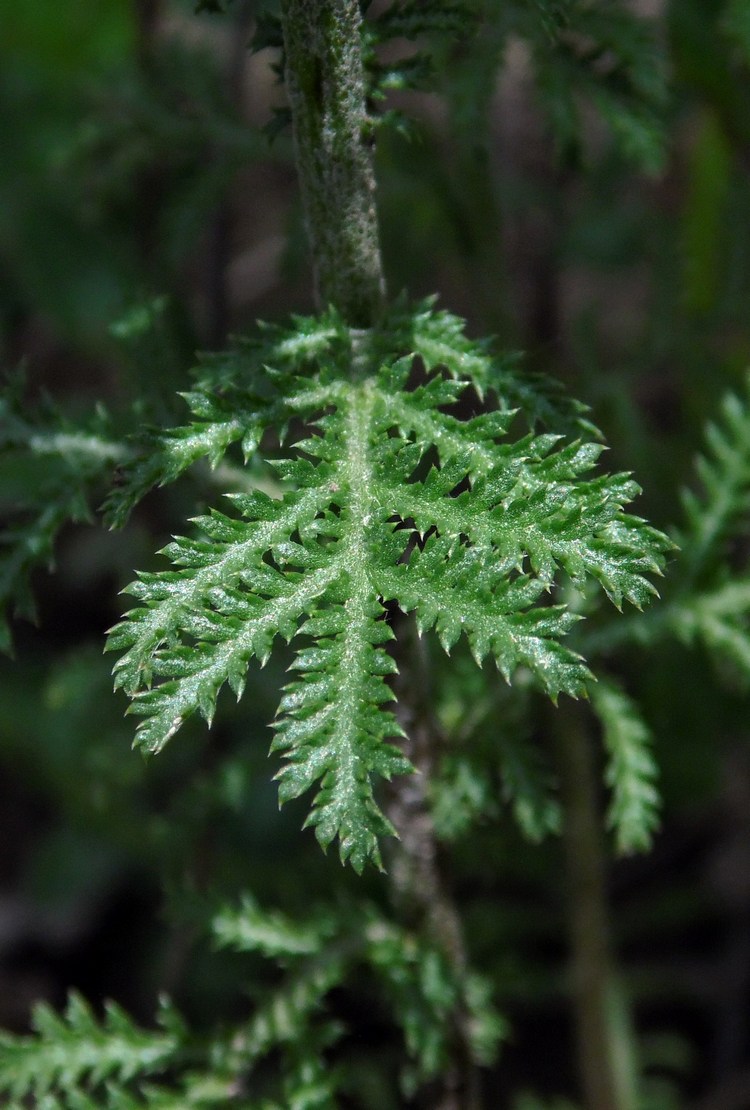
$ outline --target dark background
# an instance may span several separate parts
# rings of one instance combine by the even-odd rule
[[[726,388],[741,390],[750,351],[750,46],[726,32],[729,6],[708,0],[645,0],[636,10],[653,18],[670,91],[658,114],[656,153],[634,160],[582,91],[575,142],[554,135],[522,37],[510,35],[501,67],[484,78],[487,114],[470,114],[471,48],[456,47],[443,74],[447,99],[427,92],[394,99],[419,121],[416,140],[384,132],[376,150],[383,245],[390,289],[439,295],[441,304],[468,318],[470,334],[496,334],[501,346],[527,351],[528,365],[557,375],[593,409],[612,446],[608,466],[632,468],[646,491],[637,508],[662,528],[679,520],[679,488],[689,482],[702,426]],[[0,71],[0,359],[7,372],[24,363],[30,405],[46,390],[74,417],[102,400],[113,413],[126,413],[142,394],[144,421],[165,415],[198,350],[216,349],[255,321],[311,310],[310,279],[288,134],[270,143],[260,130],[283,99],[265,53],[245,50],[254,28],[255,4],[234,3],[226,15],[199,14],[179,0],[30,0],[4,5]],[[118,592],[195,506],[179,489],[150,496],[123,534],[81,524],[65,527],[56,544],[54,574],[35,573],[38,623],[15,622],[15,660],[0,665],[0,1026],[23,1032],[35,999],[61,1005],[72,986],[96,1004],[112,996],[141,1021],[151,1022],[157,993],[167,989],[199,1024],[237,1007],[233,967],[211,954],[191,916],[191,896],[248,887],[270,902],[304,905],[311,891],[358,883],[297,830],[305,808],[291,806],[279,816],[266,751],[284,659],[258,675],[239,708],[228,701],[208,743],[199,723],[152,764],[130,751],[132,730],[122,695],[113,695],[103,636],[122,611]],[[626,659],[625,671],[655,735],[665,805],[663,826],[651,855],[613,864],[610,885],[616,945],[634,1001],[642,1060],[655,1108],[689,1105],[722,1110],[750,1105],[750,755],[745,685],[698,652],[677,647],[647,662]],[[491,975],[514,1031],[494,1080],[500,1106],[526,1087],[554,1095],[573,1092],[556,844],[529,847],[503,816],[455,847],[456,892],[474,957]],[[351,1000],[340,1003],[364,1038],[381,1036]],[[0,512],[11,514],[14,478],[4,469]],[[744,567],[744,540],[732,555]]]

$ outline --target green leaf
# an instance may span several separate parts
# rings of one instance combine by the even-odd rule
[[[238,1110],[250,1110],[248,1103],[237,1103],[236,1098],[236,1080],[223,1078],[214,1074],[189,1074],[180,1081],[178,1089],[151,1083],[139,1083],[137,1092],[119,1083],[109,1082],[93,1094],[77,1089],[66,1092],[65,1096],[47,1095],[38,1102],[38,1110],[189,1110],[194,1107],[203,1110],[219,1110],[231,1103]]]
[[[746,568],[736,569],[729,565],[729,543],[746,533],[750,497],[750,378],[746,378],[744,397],[729,392],[720,402],[718,418],[706,425],[704,452],[698,456],[695,467],[701,488],[699,492],[690,489],[683,491],[684,522],[676,537],[683,552],[673,577],[671,595],[658,614],[652,630],[653,636],[672,634],[688,645],[700,643],[722,664],[722,673],[726,675],[727,665],[744,686],[750,683],[750,581]]]
[[[32,1019],[33,1037],[16,1037],[6,1034],[0,1035],[0,1092],[16,1100],[32,1093],[36,1099],[79,1091],[92,1090],[109,1078],[125,1082],[137,1077],[157,1074],[165,1069],[179,1046],[180,1026],[171,1010],[162,1011],[162,1029],[151,1031],[139,1029],[115,1003],[107,1003],[103,1021],[99,1022],[86,1002],[79,994],[72,992],[62,1017],[44,1003],[35,1006]]]
[[[254,1063],[276,1048],[293,1049],[315,1042],[318,1036],[331,1037],[339,1030],[329,1022],[322,1030],[313,1031],[313,1022],[319,1019],[325,996],[344,979],[345,963],[338,954],[332,953],[324,960],[307,963],[287,975],[282,985],[273,991],[257,1006],[245,1029],[235,1035],[232,1046],[233,1053],[247,1065]]]
[[[603,740],[609,757],[604,779],[613,793],[608,815],[608,824],[614,830],[617,850],[623,854],[646,850],[651,846],[652,836],[659,823],[660,800],[656,782],[658,772],[652,751],[652,737],[635,704],[618,685],[609,680],[601,679],[591,687],[591,700],[593,707],[603,726]]]
[[[313,925],[301,925],[278,912],[262,910],[250,895],[245,895],[239,908],[235,910],[227,908],[215,916],[212,922],[212,932],[218,945],[238,951],[257,951],[270,958],[280,959],[314,955],[319,952],[326,938],[332,934],[333,924],[329,918],[322,919],[318,914]]]
[[[363,60],[367,78],[368,98],[371,102],[383,100],[389,91],[427,89],[439,83],[439,74],[435,54],[444,45],[464,41],[476,29],[477,19],[469,4],[454,0],[433,0],[427,5],[416,0],[395,0],[373,19],[365,21],[362,26]],[[414,52],[394,58],[392,52],[388,61],[383,61],[383,51],[379,49],[383,44],[404,38],[419,45]]]
[[[473,340],[465,335],[463,321],[449,312],[436,310],[433,296],[412,307],[403,299],[395,305],[389,320],[390,349],[383,352],[387,358],[400,348],[402,354],[413,352],[423,361],[427,370],[445,369],[454,378],[460,380],[470,379],[480,398],[491,392],[497,399],[501,410],[513,413],[517,411],[532,431],[541,425],[558,433],[575,436],[584,434],[601,440],[601,433],[588,417],[588,407],[567,395],[559,382],[537,372],[531,372],[521,366],[522,356],[516,352],[496,354],[489,340]]]
[[[290,376],[309,367],[311,360],[324,357],[343,343],[346,331],[334,310],[320,318],[296,317],[294,330],[262,326],[259,337],[238,342],[230,351],[204,357],[197,370],[193,389],[181,395],[196,419],[188,424],[162,430],[151,428],[142,438],[138,448],[119,468],[116,482],[103,505],[106,521],[113,528],[122,526],[137,503],[153,488],[173,482],[198,461],[205,459],[215,468],[233,444],[239,443],[245,463],[256,452],[265,431],[272,426],[281,437],[284,433],[284,410],[281,400],[290,385]]]
[[[669,627],[686,644],[701,642],[721,662],[730,666],[745,687],[750,683],[750,579],[745,575],[732,579],[725,574],[719,577],[714,588],[680,597],[667,606],[665,614]]]
[[[750,681],[750,592],[746,568],[738,569],[728,566],[731,543],[746,533],[750,500],[750,378],[747,378],[743,397],[729,392],[720,401],[718,418],[706,423],[704,451],[696,458],[697,489],[683,489],[684,521],[674,534],[681,553],[675,564],[664,603],[640,621],[627,620],[599,628],[583,640],[589,651],[610,651],[627,642],[650,648],[666,637],[676,636],[685,644],[701,643],[723,663],[728,663],[743,683]]]
[[[412,1095],[420,1084],[438,1075],[448,1064],[451,1052],[449,1015],[462,1008],[466,1014],[472,1057],[476,1064],[488,1065],[494,1061],[499,1043],[507,1034],[507,1027],[493,1006],[487,981],[474,974],[464,976],[447,956],[418,934],[404,930],[373,915],[364,928],[365,958],[377,973],[393,1010],[396,1021],[402,1028],[409,1057],[414,1063],[402,1073],[402,1085],[407,1095]]]
[[[552,792],[553,779],[544,765],[539,753],[524,735],[503,736],[501,747],[501,769],[504,796],[510,801],[514,815],[524,835],[533,842],[538,843],[551,833],[559,833],[561,826],[561,811],[559,802]]]
[[[477,819],[486,818],[496,813],[496,783],[492,780],[487,768],[480,765],[467,754],[448,753],[441,761],[437,772],[430,783],[430,807],[436,833],[440,840],[451,841],[465,835]]]
[[[96,490],[126,456],[126,448],[112,437],[107,416],[102,409],[77,426],[48,398],[43,398],[34,408],[25,401],[23,376],[13,375],[0,393],[0,510],[7,514],[4,533],[0,542],[0,650],[11,650],[11,636],[7,616],[16,615],[34,619],[35,607],[29,581],[31,571],[40,566],[50,567],[54,560],[55,542],[60,531],[67,523],[89,521],[92,516],[91,504]]]
[[[744,398],[729,392],[721,401],[719,419],[707,425],[705,434],[706,444],[705,452],[696,459],[696,472],[702,486],[700,495],[688,489],[682,496],[686,522],[676,538],[684,553],[680,561],[679,570],[685,588],[691,588],[716,569],[724,556],[726,540],[738,531],[745,531],[750,501],[750,379],[747,379]]]
[[[492,355],[471,351],[486,372],[459,378],[464,351],[453,319],[440,315],[444,346],[434,355],[443,367],[414,385],[415,359],[383,357],[403,342],[403,310],[399,308],[393,332],[358,333],[348,348],[331,318],[284,338],[279,349],[316,353],[323,361],[316,375],[288,379],[277,412],[284,424],[303,428],[304,438],[288,443],[273,463],[286,492],[276,500],[260,492],[232,495],[236,516],[213,511],[197,520],[198,536],[176,539],[165,550],[173,569],[143,575],[127,589],[139,603],[111,633],[108,647],[124,652],[115,667],[116,682],[134,699],[130,710],[142,717],[135,740],[145,751],[158,752],[192,713],[211,723],[219,691],[226,684],[240,697],[251,658],[265,663],[276,637],[303,639],[292,668],[297,674],[283,692],[273,747],[287,759],[277,777],[282,803],[318,785],[308,822],[325,848],[337,837],[341,857],[360,871],[368,858],[380,866],[379,838],[394,831],[374,799],[373,780],[411,771],[395,742],[403,733],[388,703],[394,699],[388,680],[396,668],[387,646],[394,636],[388,602],[414,614],[421,633],[433,629],[447,652],[464,635],[477,662],[491,655],[507,681],[522,667],[550,697],[585,695],[590,676],[584,660],[561,642],[578,617],[551,597],[562,574],[578,585],[592,577],[619,608],[626,600],[640,608],[656,593],[647,575],[659,574],[668,540],[623,509],[639,490],[627,475],[589,477],[603,447],[550,434],[509,437],[513,413],[488,406],[477,415],[458,415],[465,399],[491,380]],[[423,307],[415,317],[425,331]]]
[[[593,104],[609,128],[616,144],[624,155],[650,172],[658,172],[664,159],[664,111],[666,104],[666,63],[652,22],[634,14],[623,5],[611,2],[604,7],[575,0],[547,5],[549,16],[543,31],[535,13],[530,12],[523,29],[532,46],[539,92],[553,133],[562,153],[577,155],[582,144],[581,103]]]

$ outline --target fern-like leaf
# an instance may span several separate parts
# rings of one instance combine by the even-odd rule
[[[147,1082],[142,1082],[129,1086],[110,1080],[93,1094],[80,1088],[68,1091],[63,1094],[47,1094],[35,1104],[37,1110],[193,1110],[220,1110],[230,1104],[234,1110],[255,1110],[256,1103],[238,1099],[236,1078],[227,1079],[213,1071],[204,1074],[190,1073],[180,1079],[179,1084],[169,1086]]]
[[[149,1076],[161,1072],[176,1053],[180,1040],[179,1025],[172,1011],[163,1011],[161,1029],[154,1031],[140,1030],[121,1008],[112,1003],[107,1005],[103,1021],[99,1022],[84,999],[76,993],[71,993],[65,1013],[61,1016],[45,1004],[36,1005],[32,1021],[34,1037],[16,1037],[6,1034],[0,1035],[0,1093],[18,1100],[31,1094],[38,1100],[70,1098],[70,1094],[91,1092],[109,1079],[125,1083],[137,1077]]]
[[[245,895],[238,909],[226,908],[214,916],[212,930],[217,945],[237,951],[257,951],[266,957],[281,960],[315,955],[320,951],[326,939],[333,933],[335,926],[328,916],[317,914],[314,923],[301,924],[291,920],[279,912],[263,910],[249,895]]]
[[[553,778],[529,739],[522,735],[504,738],[501,748],[501,768],[504,797],[510,802],[516,821],[526,837],[534,843],[541,842],[548,834],[560,832],[562,820],[559,802],[553,792]]]
[[[525,12],[521,19],[524,34],[532,46],[539,92],[555,137],[561,149],[569,154],[581,146],[580,102],[585,99],[597,109],[624,155],[653,172],[662,165],[664,141],[663,114],[666,101],[666,69],[653,24],[619,3],[607,3],[606,9],[577,0],[544,0],[540,5],[547,17],[540,21],[536,10]]]
[[[735,569],[729,566],[729,541],[747,532],[750,507],[750,378],[746,381],[745,396],[729,393],[721,400],[718,418],[706,425],[706,447],[695,463],[700,486],[699,492],[689,489],[682,494],[686,520],[676,536],[683,553],[674,576],[672,592],[652,630],[655,635],[674,634],[686,644],[702,643],[708,651],[731,670],[746,685],[750,680],[750,581],[746,567]]]
[[[45,397],[34,409],[24,401],[24,383],[22,375],[12,375],[0,393],[0,512],[5,518],[5,529],[0,542],[0,650],[10,651],[11,637],[7,614],[34,619],[35,607],[28,578],[35,568],[53,563],[55,542],[61,529],[68,523],[89,520],[92,514],[91,505],[95,491],[126,456],[126,448],[112,437],[107,418],[102,409],[78,427],[49,399]]]
[[[674,632],[686,644],[702,643],[709,652],[728,666],[746,687],[750,682],[750,579],[745,575],[732,579],[724,573],[714,586],[692,596],[687,594],[673,601],[665,611],[669,630]]]
[[[646,604],[656,591],[646,576],[659,572],[667,540],[622,509],[639,491],[628,475],[587,477],[603,448],[598,443],[562,443],[555,434],[508,436],[514,413],[501,408],[464,419],[456,414],[467,391],[477,392],[474,379],[436,370],[422,350],[429,377],[413,387],[413,357],[381,362],[384,336],[354,334],[349,351],[331,346],[316,378],[297,378],[284,397],[285,415],[308,431],[273,464],[288,490],[277,500],[259,492],[232,496],[236,516],[216,511],[198,519],[199,538],[178,538],[164,550],[174,569],[143,575],[127,589],[140,603],[111,633],[109,647],[124,653],[116,665],[116,682],[133,697],[132,711],[143,717],[136,742],[147,751],[157,752],[196,711],[210,723],[222,685],[241,695],[250,658],[266,661],[275,637],[304,639],[292,668],[298,673],[283,693],[273,748],[287,757],[279,776],[282,802],[319,785],[308,822],[324,847],[338,836],[341,856],[359,870],[369,857],[379,865],[378,837],[393,830],[374,800],[372,778],[407,773],[411,767],[395,744],[402,731],[388,704],[394,697],[386,681],[396,667],[385,647],[394,636],[386,604],[414,613],[421,632],[434,628],[447,652],[464,634],[478,663],[491,655],[508,681],[517,667],[525,667],[549,696],[585,694],[589,674],[584,661],[561,642],[577,617],[547,598],[561,572],[578,584],[593,577],[614,603]],[[454,359],[438,354],[439,365],[462,360],[460,341]]]
[[[609,826],[614,830],[617,849],[622,854],[648,850],[659,819],[659,794],[656,786],[657,768],[652,751],[652,737],[635,704],[618,685],[609,680],[600,679],[591,689],[591,699],[594,709],[602,724],[604,743],[609,758],[604,780],[613,792],[608,817]]]
[[[239,443],[245,463],[256,452],[265,431],[270,428],[283,436],[285,413],[281,402],[293,374],[303,372],[315,360],[327,355],[348,342],[348,334],[338,314],[332,310],[321,318],[295,317],[292,330],[263,325],[257,338],[240,341],[230,351],[204,357],[197,370],[193,388],[181,395],[194,419],[189,423],[162,430],[152,429],[144,435],[138,448],[118,471],[118,480],[104,503],[105,518],[112,528],[121,527],[136,504],[154,487],[171,483],[197,462],[204,459],[215,468],[233,444]]]
[[[522,356],[516,352],[497,354],[489,340],[473,340],[465,334],[463,320],[448,312],[435,309],[435,297],[429,297],[412,306],[403,298],[394,306],[389,321],[389,341],[392,349],[383,352],[387,357],[400,348],[402,353],[413,352],[430,368],[443,367],[454,379],[470,379],[481,400],[489,392],[496,397],[501,409],[517,411],[532,431],[540,427],[574,437],[584,435],[600,441],[602,433],[592,422],[586,405],[568,395],[558,381],[521,366]]]
[[[278,1048],[293,1049],[314,1042],[317,1034],[327,1040],[338,1034],[339,1028],[326,1021],[317,1029],[312,1028],[320,1015],[326,995],[344,980],[345,962],[342,957],[334,953],[324,960],[306,963],[290,972],[282,985],[271,993],[258,1005],[245,1029],[233,1038],[232,1052],[247,1065],[252,1065],[273,1050]]]
[[[402,1073],[402,1084],[407,1095],[413,1094],[420,1084],[435,1077],[446,1067],[450,1052],[450,1034],[447,1016],[460,1008],[466,1011],[472,1057],[476,1064],[487,1065],[494,1061],[499,1043],[507,1034],[507,1026],[492,1004],[488,984],[476,974],[456,975],[456,968],[439,950],[416,934],[397,927],[373,915],[364,928],[365,958],[380,978],[396,1019],[402,1029],[409,1056],[413,1063]]]
[[[747,529],[747,516],[750,509],[750,378],[747,379],[744,398],[730,392],[722,399],[718,420],[710,422],[705,429],[706,448],[696,461],[696,472],[702,488],[700,494],[688,489],[682,494],[686,523],[676,538],[684,552],[680,564],[681,576],[692,586],[698,584],[702,576],[716,569],[725,554],[725,546],[728,536]]]

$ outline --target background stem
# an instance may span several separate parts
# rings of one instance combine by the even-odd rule
[[[320,308],[333,304],[352,327],[363,328],[374,325],[384,305],[385,291],[375,205],[375,183],[361,48],[361,16],[358,0],[282,0],[282,15],[286,61],[286,86],[293,119],[296,160],[312,257],[316,298]]]
[[[554,723],[564,820],[563,835],[566,865],[566,887],[573,1002],[576,1026],[576,1046],[585,1106],[590,1110],[635,1110],[634,1076],[625,1003],[617,978],[611,950],[609,920],[606,891],[606,865],[591,740],[579,706],[566,704],[554,712]]]

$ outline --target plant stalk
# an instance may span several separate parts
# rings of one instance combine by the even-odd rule
[[[617,978],[611,949],[609,917],[606,890],[606,864],[591,739],[579,706],[564,705],[556,709],[554,726],[557,740],[557,757],[564,817],[563,836],[566,867],[566,888],[573,1002],[579,1074],[587,1110],[635,1110],[634,1071],[625,1002]]]
[[[389,874],[394,900],[401,917],[413,927],[423,932],[448,960],[458,983],[465,983],[468,966],[460,914],[451,894],[444,870],[427,794],[429,784],[434,776],[440,730],[432,711],[431,675],[426,642],[418,635],[413,618],[405,618],[399,631],[400,663],[397,684],[399,716],[407,738],[404,744],[405,753],[415,767],[416,773],[396,779],[390,784],[386,812],[400,836],[389,858]],[[472,1054],[468,1008],[462,1000],[448,1017],[452,1047],[451,1064],[426,1095],[431,1110],[480,1110],[479,1078]]]
[[[361,47],[361,14],[358,0],[282,0],[282,20],[286,58],[286,86],[293,117],[295,152],[313,264],[316,298],[321,309],[330,304],[340,311],[351,329],[354,377],[368,364],[367,331],[376,325],[386,302],[375,202],[375,182]],[[448,891],[439,860],[439,847],[425,792],[433,771],[437,733],[430,709],[429,674],[424,644],[417,635],[412,621],[404,622],[408,651],[401,668],[399,695],[402,720],[408,738],[404,748],[418,772],[392,783],[387,811],[401,838],[390,859],[390,882],[394,902],[401,918],[424,934],[441,950],[461,984],[465,981],[467,966],[460,917]],[[462,1001],[448,1018],[453,1051],[450,1065],[425,1094],[431,1110],[479,1110],[478,1079],[472,1058],[467,1008]]]
[[[312,258],[316,300],[320,309],[333,304],[352,328],[369,328],[376,323],[386,300],[375,203],[375,181],[361,46],[361,15],[358,0],[282,0],[281,8],[286,60],[286,87],[292,114],[296,160]]]

